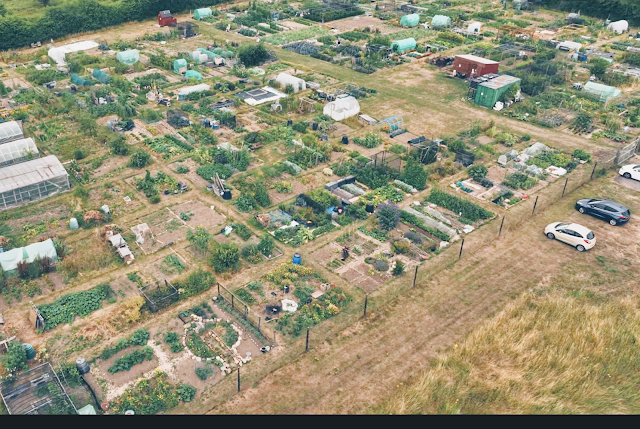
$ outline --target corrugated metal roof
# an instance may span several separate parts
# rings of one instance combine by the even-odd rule
[[[30,152],[34,158],[38,158],[39,154],[37,146],[32,138],[28,138],[26,139],[22,139],[9,142],[0,146],[0,163],[10,162],[17,159],[26,157]]]
[[[480,84],[477,86],[488,87],[486,88],[496,89],[500,88],[504,86],[509,85],[516,82],[518,82],[522,79],[507,75],[501,75],[501,76]]]
[[[24,134],[21,126],[19,122],[13,121],[9,121],[11,122],[0,123],[0,143],[5,143],[7,142],[24,138]]]
[[[60,177],[68,176],[67,172],[56,156],[51,155],[46,157],[33,160],[18,164],[8,166],[0,169],[0,193],[7,192],[43,182],[49,180]]]
[[[458,58],[457,57],[471,61],[482,64],[498,64],[498,62],[481,57],[473,55],[457,55],[454,57]]]

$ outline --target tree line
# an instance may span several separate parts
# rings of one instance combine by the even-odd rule
[[[581,15],[591,16],[603,19],[610,19],[611,21],[626,20],[632,25],[636,25],[640,24],[640,3],[636,0],[542,0],[541,5],[546,8],[563,10],[569,12],[576,12],[580,11]]]
[[[36,19],[27,19],[5,11],[4,16],[0,15],[0,50],[18,49],[39,41],[43,42],[74,34],[100,30],[106,27],[115,26],[128,22],[145,20],[153,17],[163,10],[169,10],[176,13],[201,7],[224,3],[226,0],[131,0],[108,4],[99,3],[94,0],[78,0],[63,5],[47,7],[43,17]]]

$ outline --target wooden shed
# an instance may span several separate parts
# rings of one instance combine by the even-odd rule
[[[460,75],[464,77],[479,77],[488,74],[497,74],[498,72],[499,63],[491,60],[473,55],[455,55],[454,60],[453,69]]]
[[[172,16],[170,10],[167,10],[159,12],[158,17],[158,22],[161,27],[165,26],[169,26],[177,24],[177,20],[176,18]]]

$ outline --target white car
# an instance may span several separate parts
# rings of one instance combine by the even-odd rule
[[[626,178],[630,179],[639,180],[640,182],[640,165],[635,164],[632,164],[624,166],[619,170],[619,174]]]
[[[581,252],[593,248],[596,243],[596,239],[594,233],[587,228],[578,224],[565,222],[556,222],[547,226],[544,231],[546,236],[551,239],[556,239],[571,245]]]

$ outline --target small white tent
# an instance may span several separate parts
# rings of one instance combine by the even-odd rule
[[[469,24],[467,28],[467,33],[470,34],[479,34],[481,30],[482,24],[483,23],[477,22],[473,22]]]
[[[281,86],[284,90],[289,84],[294,88],[294,92],[298,92],[298,91],[306,89],[306,84],[304,80],[291,75],[286,73],[279,73],[275,79]]]
[[[629,23],[625,20],[621,20],[619,21],[613,22],[608,25],[607,28],[608,31],[611,31],[617,34],[621,34],[624,32],[628,31],[629,27]]]
[[[323,109],[323,114],[331,117],[333,120],[338,121],[357,115],[360,111],[360,107],[357,99],[352,96],[341,96],[334,101],[326,104]]]

